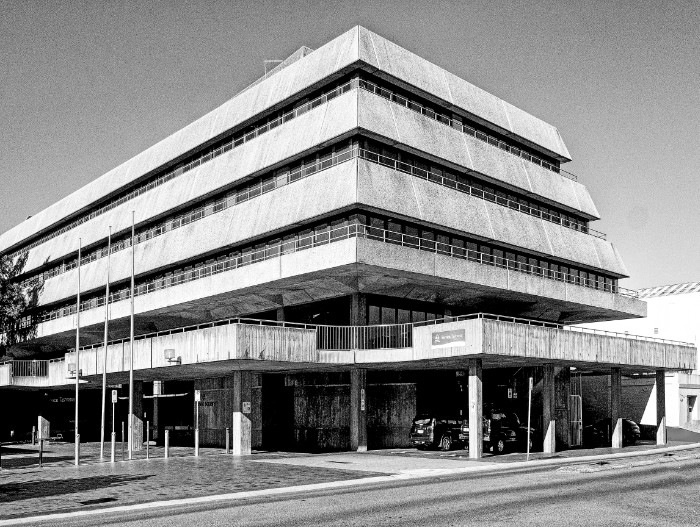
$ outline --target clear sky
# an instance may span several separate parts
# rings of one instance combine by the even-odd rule
[[[107,2],[0,0],[0,233],[5,231],[220,105],[263,73],[263,59],[283,59],[304,44],[315,49],[358,23],[558,127],[575,161],[567,166],[590,191],[603,219],[592,224],[617,246],[632,276],[621,285],[632,288],[700,280],[700,2],[693,0],[607,2],[582,0],[423,2],[295,1],[111,1]]]

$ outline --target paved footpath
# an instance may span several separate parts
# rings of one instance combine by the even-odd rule
[[[145,453],[138,453],[134,461],[102,462],[99,458],[99,444],[82,445],[83,464],[77,468],[72,464],[73,444],[51,444],[47,446],[46,463],[40,469],[35,448],[30,445],[5,445],[2,449],[2,468],[0,472],[0,526],[28,520],[31,516],[57,514],[89,514],[108,507],[146,508],[181,505],[197,501],[216,501],[270,496],[283,493],[306,492],[419,478],[516,469],[543,468],[554,465],[562,465],[558,470],[609,470],[619,466],[631,466],[691,457],[700,458],[700,444],[680,444],[656,451],[652,445],[643,445],[612,454],[610,449],[580,450],[550,455],[534,454],[535,460],[526,463],[519,454],[485,457],[479,461],[469,459],[464,451],[445,453],[399,449],[354,453],[320,454],[260,453],[240,458],[225,454],[222,449],[203,449],[199,458],[192,457],[192,449],[170,449],[174,457],[163,459],[161,449],[152,449],[150,461],[145,459]]]

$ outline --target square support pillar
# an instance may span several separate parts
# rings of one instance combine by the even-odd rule
[[[252,406],[251,385],[252,387],[252,373],[247,371],[233,371],[233,408],[231,437],[232,441],[232,455],[237,456],[247,455],[251,454],[252,432],[251,416]]]
[[[469,373],[468,384],[469,406],[469,457],[473,459],[480,459],[483,454],[483,431],[482,418],[483,414],[482,363],[482,359],[469,359]]]
[[[556,435],[555,404],[555,376],[554,365],[550,364],[546,364],[541,368],[543,369],[542,392],[542,423],[543,453],[554,453],[556,450]]]
[[[621,413],[621,394],[622,390],[621,377],[621,372],[620,368],[612,368],[610,378],[610,409],[611,423],[612,439],[611,444],[612,448],[622,448],[623,444],[623,427]]]
[[[362,326],[367,325],[367,308],[366,295],[361,293],[352,293],[351,300],[350,325],[355,326]]]
[[[356,369],[350,371],[350,400],[351,404],[350,413],[350,447],[352,451],[367,451],[366,387],[366,369]]]
[[[132,434],[132,451],[140,451],[143,449],[144,439],[144,429],[145,425],[143,405],[143,381],[139,380],[134,380],[133,399],[133,413]]]
[[[656,370],[656,401],[657,445],[665,445],[667,442],[666,417],[665,386],[665,370]]]
[[[284,307],[280,307],[276,309],[276,320],[281,322],[285,321],[285,309]]]

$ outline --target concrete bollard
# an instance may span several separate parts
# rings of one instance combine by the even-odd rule
[[[36,444],[36,426],[32,426],[32,434],[31,438],[32,442],[32,446]]]
[[[225,449],[227,455],[228,454],[230,453],[230,429],[228,426],[226,429],[225,445],[226,451]]]
[[[199,455],[199,429],[195,429],[195,433],[194,437],[195,443],[195,457],[198,457]]]
[[[115,463],[116,445],[116,433],[112,431],[111,436],[111,463]]]
[[[165,430],[164,449],[164,456],[165,458],[169,458],[169,430]]]

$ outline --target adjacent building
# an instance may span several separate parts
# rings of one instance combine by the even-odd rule
[[[360,26],[313,51],[305,47],[220,107],[0,236],[0,253],[16,257],[28,253],[23,279],[41,275],[45,281],[36,305],[26,320],[36,335],[25,345],[63,350],[55,361],[41,356],[0,366],[0,383],[13,399],[35,397],[34,403],[70,436],[70,398],[57,395],[78,362],[87,406],[79,420],[84,439],[99,434],[99,403],[102,371],[124,393],[133,354],[135,416],[145,414],[158,438],[167,429],[173,439],[190,444],[195,427],[203,444],[222,444],[226,427],[232,428],[234,453],[247,453],[251,448],[360,449],[404,445],[415,413],[436,412],[479,423],[486,404],[526,416],[529,378],[534,381],[539,440],[546,451],[577,444],[580,433],[580,396],[571,382],[571,372],[583,368],[612,374],[613,428],[619,423],[620,376],[647,373],[657,376],[696,368],[696,349],[655,338],[638,339],[573,328],[573,324],[644,317],[647,304],[617,284],[628,273],[614,245],[592,226],[600,216],[584,183],[563,168],[571,157],[557,128]],[[136,340],[130,341],[132,261],[135,279],[133,302]],[[471,455],[481,456],[480,430],[471,436]],[[78,289],[80,293],[79,361],[75,353]],[[108,313],[110,345],[103,346],[104,321]],[[659,415],[659,441],[664,441],[663,415]]]

